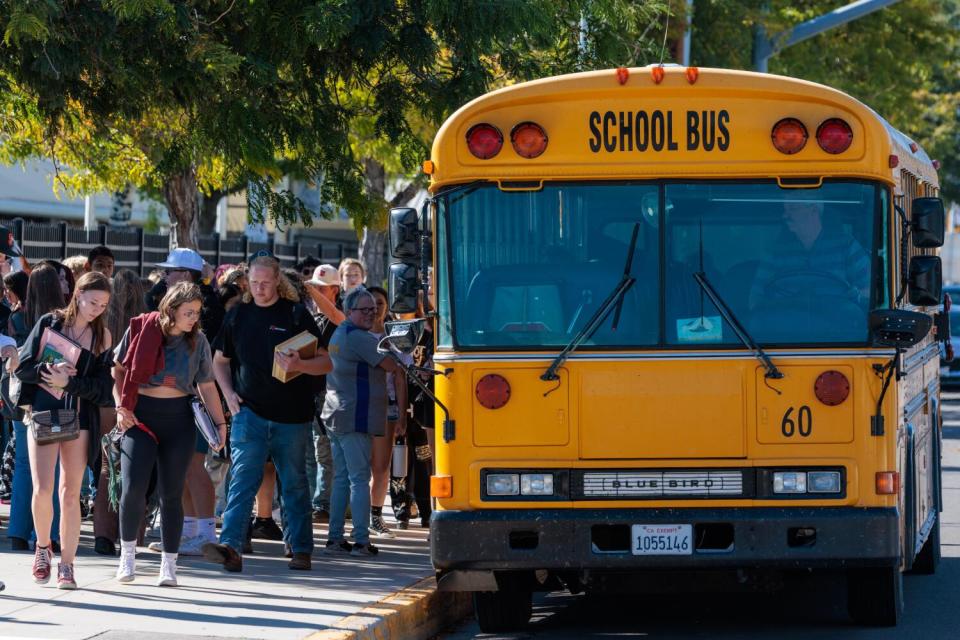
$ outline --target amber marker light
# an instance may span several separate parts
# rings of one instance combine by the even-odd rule
[[[481,123],[473,126],[467,131],[466,138],[468,148],[473,155],[480,159],[489,159],[495,157],[500,151],[503,145],[503,135],[497,127],[487,123]]]
[[[910,144],[910,150],[914,153],[916,153],[919,149],[918,143],[912,142]]]
[[[685,71],[685,75],[689,84],[695,84],[699,76],[699,69],[696,67],[687,67]]]
[[[629,79],[630,73],[628,68],[624,67],[620,67],[616,69],[616,74],[618,81],[620,85],[625,85]]]
[[[849,395],[850,389],[850,383],[844,374],[838,371],[831,370],[823,373],[816,379],[814,387],[815,395],[819,401],[828,406],[835,406],[844,402]]]
[[[530,159],[538,157],[545,151],[548,141],[547,135],[541,126],[532,122],[521,122],[512,129],[510,136],[512,145],[517,154],[522,157]]]
[[[438,498],[450,498],[453,496],[452,485],[452,477],[447,475],[435,475],[430,477],[430,489],[431,497]]]
[[[655,84],[660,84],[663,80],[665,76],[665,69],[661,66],[656,66],[651,68],[651,76]]]
[[[423,173],[427,175],[431,175],[435,172],[435,167],[434,163],[430,160],[423,161],[422,167]]]
[[[817,130],[816,136],[818,144],[822,150],[830,154],[838,154],[847,150],[852,143],[853,137],[853,133],[849,124],[844,120],[837,118],[830,118],[821,123]]]
[[[876,493],[879,495],[895,495],[899,493],[900,485],[900,476],[898,472],[888,471],[876,473]]]
[[[782,153],[790,155],[794,154],[803,149],[807,141],[808,137],[807,129],[802,122],[795,118],[784,118],[777,122],[774,126],[771,132],[771,136],[772,142],[775,148]]]

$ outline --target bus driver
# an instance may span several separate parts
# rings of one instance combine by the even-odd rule
[[[749,306],[752,310],[767,300],[779,301],[800,297],[841,297],[861,306],[869,300],[870,272],[870,260],[867,253],[854,237],[845,231],[825,229],[823,223],[823,204],[819,202],[804,202],[792,201],[784,203],[783,219],[786,229],[772,247],[768,259],[760,263],[750,291]]]

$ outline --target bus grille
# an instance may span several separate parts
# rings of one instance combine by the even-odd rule
[[[668,470],[623,470],[575,471],[571,480],[572,498],[576,500],[694,498],[733,498],[754,497],[753,474],[746,474],[741,470],[672,469]]]

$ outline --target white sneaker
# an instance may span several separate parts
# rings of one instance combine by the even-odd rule
[[[116,581],[123,583],[130,583],[134,581],[135,577],[135,554],[129,553],[124,554],[121,550],[120,562],[116,574]]]
[[[148,549],[155,552],[162,552],[163,548],[162,541],[156,541],[148,544]]]
[[[170,561],[165,557],[161,560],[160,573],[157,580],[157,586],[164,587],[174,587],[178,586],[176,574],[176,561]]]
[[[187,538],[182,538],[180,542],[179,551],[179,555],[196,556],[202,556],[203,554],[201,549],[202,545],[210,541],[198,535]]]

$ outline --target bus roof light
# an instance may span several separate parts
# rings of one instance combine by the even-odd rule
[[[503,136],[500,130],[496,127],[490,124],[484,123],[480,123],[473,126],[467,131],[466,138],[468,148],[473,155],[480,159],[489,159],[495,157],[501,150],[503,143]]]
[[[628,68],[620,66],[616,70],[616,74],[618,81],[620,85],[625,85],[629,78],[630,73]]]
[[[502,376],[498,374],[486,374],[478,382],[475,389],[475,394],[480,405],[487,409],[494,410],[501,408],[509,401],[511,394],[510,386],[507,380]]]
[[[519,156],[530,159],[540,156],[546,150],[548,139],[543,127],[530,121],[517,124],[512,130],[510,136],[512,145]]]
[[[888,164],[889,168],[896,168],[899,164],[899,158],[896,154],[891,154],[888,158]]]
[[[941,162],[939,160],[935,159],[933,160],[932,161],[932,165],[935,171],[939,171],[941,166]]]
[[[685,73],[688,83],[692,85],[695,84],[699,76],[699,71],[698,67],[692,66],[694,67],[686,67]]]
[[[900,476],[898,472],[892,471],[886,471],[884,472],[877,472],[875,477],[876,491],[877,495],[895,495],[899,493],[900,485]]]
[[[830,154],[838,154],[847,150],[852,143],[853,137],[853,133],[849,124],[844,120],[837,118],[830,118],[821,123],[817,130],[816,137],[818,143],[822,150]]]
[[[651,76],[655,84],[660,84],[663,80],[665,76],[665,69],[661,66],[654,66],[651,70]]]
[[[827,406],[835,406],[844,402],[849,395],[850,389],[850,384],[845,375],[838,371],[832,370],[823,373],[816,379],[814,389],[817,399]]]
[[[910,146],[910,150],[914,153],[916,153],[919,149],[919,145],[915,142],[911,142],[909,146]]]
[[[790,155],[797,153],[804,148],[808,138],[808,133],[806,128],[802,122],[795,118],[784,118],[777,122],[774,126],[771,132],[771,137],[774,147],[782,153]]]

